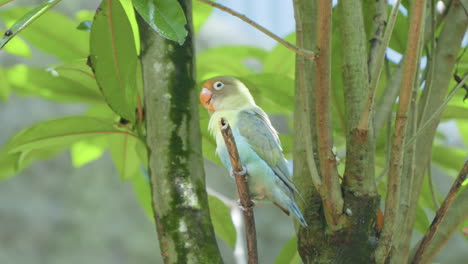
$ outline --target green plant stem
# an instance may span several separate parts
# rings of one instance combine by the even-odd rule
[[[317,84],[315,87],[315,96],[320,99],[316,101],[315,108],[317,118],[316,128],[317,126],[317,135],[320,140],[318,142],[318,152],[324,191],[321,192],[324,205],[325,216],[328,224],[332,229],[339,224],[339,219],[343,211],[343,201],[335,157],[332,151],[333,145],[331,121],[331,53],[332,2],[328,0],[318,0],[317,41],[318,48],[321,54],[316,60],[317,80]]]
[[[361,1],[344,0],[339,2],[337,7],[340,20],[340,32],[341,42],[347,44],[341,46],[343,77],[345,81],[344,89],[346,121],[346,163],[344,177],[344,185],[346,189],[354,193],[355,196],[377,196],[376,187],[374,177],[374,156],[375,150],[373,132],[373,124],[369,123],[370,129],[359,130],[358,126],[361,115],[366,105],[366,100],[362,98],[368,98],[368,88],[369,82],[365,32],[364,27]]]
[[[404,154],[404,159],[402,163],[402,170],[400,188],[399,208],[395,226],[402,226],[406,223],[409,207],[409,202],[411,199],[412,188],[415,169],[416,147],[415,145],[405,145],[403,150]],[[418,91],[420,84],[416,79],[413,86],[410,107],[408,115],[408,123],[405,135],[405,138],[410,138],[416,134],[417,126],[417,110],[418,110],[416,102]],[[403,235],[403,230],[397,228],[394,235],[394,239],[393,252],[391,252],[390,264],[398,264],[404,262],[396,252],[395,248],[406,247],[408,242],[400,239]],[[387,141],[391,143],[391,140]]]
[[[373,14],[367,14],[368,16],[372,15],[373,29],[374,33],[370,41],[369,53],[368,60],[368,71],[369,79],[372,79],[372,70],[375,68],[376,58],[383,43],[382,42],[384,36],[385,30],[387,27],[388,22],[387,15],[388,1],[384,0],[371,0],[364,3],[364,4],[369,5],[374,5],[375,13]],[[363,15],[366,16],[366,14]]]
[[[398,0],[394,3],[382,41],[382,42],[376,49],[374,45],[374,50],[378,50],[373,52],[372,48],[369,57],[369,68],[370,76],[369,88],[367,104],[361,116],[358,127],[359,130],[368,130],[370,121],[374,114],[374,110],[375,100],[377,88],[384,63],[385,56],[386,52],[393,30],[396,20],[398,12],[398,8],[400,4],[400,0]]]
[[[376,263],[384,263],[388,256],[393,243],[393,234],[398,230],[396,226],[398,215],[401,181],[401,172],[404,155],[404,145],[412,94],[419,63],[419,55],[421,40],[423,29],[423,19],[426,5],[424,0],[415,0],[413,4],[413,8],[410,20],[410,26],[408,36],[407,50],[403,67],[404,68],[399,98],[399,102],[395,124],[395,130],[393,138],[392,149],[389,168],[389,174],[387,188],[387,194],[385,204],[385,221],[378,247],[375,254]]]

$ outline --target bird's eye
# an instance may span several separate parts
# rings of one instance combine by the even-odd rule
[[[213,85],[213,88],[216,90],[221,90],[224,86],[224,84],[223,83],[218,81],[219,82],[215,82]]]

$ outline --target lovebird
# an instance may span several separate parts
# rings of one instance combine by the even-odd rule
[[[248,174],[248,184],[251,195],[255,200],[268,200],[272,202],[288,215],[290,211],[305,228],[307,224],[295,201],[294,192],[302,198],[291,180],[291,173],[288,167],[288,163],[283,154],[281,144],[277,132],[273,127],[267,115],[255,102],[247,87],[236,78],[227,76],[218,76],[210,79],[203,83],[200,95],[200,102],[209,112],[211,116],[208,129],[215,138],[217,146],[216,153],[220,158],[224,166],[232,173],[232,169],[226,145],[218,125],[220,118],[225,118],[230,124],[241,162]]]

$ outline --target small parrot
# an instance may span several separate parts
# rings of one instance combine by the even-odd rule
[[[232,174],[232,169],[228,152],[222,135],[218,125],[220,118],[225,118],[230,124],[236,144],[241,162],[248,174],[248,184],[251,195],[255,200],[268,200],[272,202],[288,215],[291,210],[303,227],[308,226],[295,201],[294,192],[302,198],[291,180],[291,173],[288,167],[288,163],[283,154],[277,131],[273,127],[267,115],[255,102],[247,87],[241,82],[235,78],[227,76],[220,76],[209,79],[203,84],[200,96],[200,102],[209,112],[211,116],[208,128],[211,133],[216,139],[216,152],[224,165]]]

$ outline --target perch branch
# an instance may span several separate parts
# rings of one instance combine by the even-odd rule
[[[432,222],[428,231],[421,242],[417,250],[411,263],[414,264],[420,263],[425,250],[427,249],[434,235],[438,229],[443,220],[446,215],[448,210],[451,206],[462,184],[467,177],[468,173],[468,161],[466,161],[464,165],[443,202]]]
[[[422,20],[425,10],[425,0],[415,0],[413,8],[408,35],[407,51],[403,67],[403,74],[400,91],[399,102],[395,124],[395,130],[393,140],[392,149],[389,167],[389,173],[387,187],[387,194],[385,204],[385,221],[379,245],[376,251],[375,256],[376,263],[384,263],[388,255],[393,244],[393,234],[395,233],[397,226],[400,192],[401,186],[402,164],[404,157],[404,152],[405,137],[412,96],[412,92],[418,68],[419,55],[423,25]]]
[[[246,231],[246,235],[248,254],[248,264],[254,264],[258,263],[258,259],[256,239],[256,231],[253,210],[254,204],[251,199],[247,183],[248,174],[243,167],[240,160],[236,144],[230,127],[227,120],[222,117],[219,121],[219,126],[227,148],[231,162],[232,172],[235,178],[238,193],[243,212]]]
[[[244,15],[237,12],[223,5],[207,0],[198,0],[198,1],[206,4],[230,14],[240,19],[249,24],[269,37],[273,39],[287,48],[291,50],[300,55],[310,59],[315,60],[317,56],[313,51],[302,49],[280,37],[275,34],[252,20]]]

